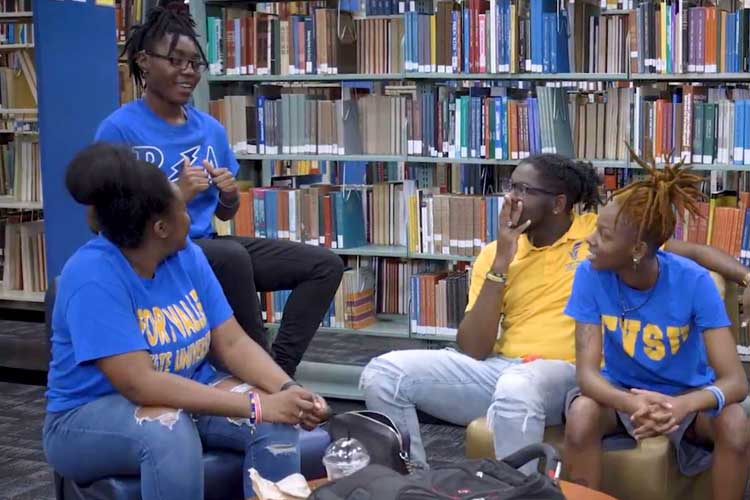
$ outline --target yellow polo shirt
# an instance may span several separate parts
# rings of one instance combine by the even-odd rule
[[[503,304],[504,315],[501,324],[502,333],[495,345],[494,352],[507,357],[538,356],[545,359],[556,359],[575,362],[575,321],[562,313],[572,290],[573,280],[576,268],[588,256],[588,245],[584,240],[595,230],[597,214],[589,213],[575,217],[567,233],[549,247],[534,248],[524,234],[519,238],[517,254],[508,269],[508,278],[504,293]],[[474,263],[468,301],[467,311],[473,307],[484,283],[486,274],[494,261],[496,245],[494,241],[484,248]]]

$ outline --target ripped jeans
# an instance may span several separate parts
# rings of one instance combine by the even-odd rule
[[[43,443],[46,457],[51,466],[64,477],[82,483],[117,475],[141,476],[141,496],[143,500],[199,500],[204,498],[204,476],[202,468],[203,448],[220,448],[244,452],[243,474],[244,498],[255,497],[247,470],[253,467],[265,478],[275,481],[300,471],[299,432],[295,427],[281,424],[239,425],[219,416],[192,416],[182,411],[170,411],[159,418],[144,418],[142,410],[119,394],[112,394],[65,412],[47,414],[44,425]]]
[[[539,360],[522,364],[520,360],[495,356],[479,361],[452,349],[393,351],[374,359],[365,367],[359,384],[364,391],[367,408],[387,414],[400,429],[408,431],[411,439],[411,460],[418,466],[427,467],[426,456],[420,433],[416,409],[457,425],[465,426],[475,419],[486,415],[494,436],[495,456],[502,458],[527,445],[543,441],[544,427],[562,424],[565,397],[568,391],[576,386],[575,366],[568,362],[553,360]],[[529,463],[522,470],[527,473],[535,470],[536,463]]]

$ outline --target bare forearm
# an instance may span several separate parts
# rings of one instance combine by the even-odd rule
[[[738,284],[742,284],[748,272],[748,270],[735,259],[722,251],[712,247],[702,245],[696,253],[696,262],[705,268],[715,272],[722,276],[725,280],[733,282]]]
[[[743,373],[739,374],[736,376],[720,378],[714,384],[721,389],[726,399],[726,404],[742,402],[748,395],[748,382]]]
[[[231,220],[236,214],[239,208],[239,199],[237,194],[232,194],[220,193],[219,201],[215,213],[216,217],[223,221]]]
[[[724,377],[719,377],[714,384],[724,393],[724,397],[726,404],[737,403],[741,403],[747,396],[747,379],[744,372]],[[713,408],[716,406],[716,400],[713,396],[713,394],[709,394],[710,398],[706,398],[706,401],[709,405],[700,409]],[[699,391],[703,393],[708,391]]]
[[[465,353],[477,359],[484,359],[490,354],[497,338],[498,327],[502,313],[502,304],[505,285],[486,280],[472,309],[467,313],[459,326],[457,341],[459,348]]]
[[[725,404],[740,403],[748,394],[747,384],[744,377],[725,377],[716,380],[715,385],[723,392],[725,399]],[[713,409],[717,407],[717,402],[715,396],[710,392],[706,390],[696,390],[679,397],[684,399],[690,411],[701,411]]]
[[[503,300],[508,271],[517,251],[519,238],[528,228],[532,221],[519,221],[523,210],[522,201],[506,195],[498,218],[498,237],[494,244],[494,252],[488,273],[482,276],[479,271],[482,267],[476,266],[472,275],[472,298],[477,285],[482,284],[470,311],[466,315],[459,326],[457,341],[459,348],[468,355],[478,360],[482,360],[489,356],[497,339],[498,329],[503,310]],[[489,246],[480,253],[476,263],[485,262],[493,248]]]
[[[703,332],[703,338],[706,348],[709,364],[713,369],[716,375],[715,385],[722,391],[726,404],[740,402],[748,395],[748,383],[747,378],[737,355],[736,344],[735,340],[728,328],[718,328],[716,329],[708,329]],[[716,407],[716,402],[712,394],[697,394],[693,396],[695,405],[701,403],[698,409],[708,409]],[[695,391],[702,393],[708,391]]]
[[[685,400],[686,406],[690,412],[695,412],[707,410],[717,407],[717,401],[713,394],[706,390],[698,390],[679,396],[679,399]]]
[[[219,415],[230,417],[250,417],[250,406],[247,394],[234,393],[214,388],[174,374],[155,371],[151,371],[139,378],[134,385],[124,391],[123,395],[134,403],[141,406],[155,406],[177,408],[193,413]]]
[[[605,406],[621,411],[632,413],[632,406],[633,396],[627,392],[615,387],[602,377],[598,370],[584,369],[578,368],[577,377],[582,394],[592,399]]]
[[[244,335],[222,348],[212,351],[232,374],[244,382],[272,394],[278,391],[290,378],[256,342]]]
[[[720,275],[726,280],[739,284],[743,284],[743,282],[748,273],[748,269],[739,263],[736,259],[724,252],[711,246],[701,245],[673,240],[669,240],[665,247],[666,250],[684,257],[689,258],[699,264],[703,267]]]
[[[583,394],[601,404],[618,410],[631,412],[633,397],[626,392],[615,387],[606,380],[601,374],[600,369],[602,357],[602,349],[601,328],[600,324],[577,322],[575,335],[576,359],[576,375],[579,388]]]

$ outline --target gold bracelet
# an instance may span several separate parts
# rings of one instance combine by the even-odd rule
[[[493,282],[496,283],[502,284],[506,284],[507,280],[507,275],[505,274],[497,274],[491,271],[488,271],[485,276],[488,280]]]

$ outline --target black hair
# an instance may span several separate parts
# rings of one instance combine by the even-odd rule
[[[571,209],[574,205],[580,203],[587,211],[595,208],[602,203],[600,191],[602,180],[590,162],[572,160],[562,155],[546,153],[528,157],[522,161],[533,166],[538,173],[543,177],[547,187],[561,193],[565,194],[567,198],[567,210]]]
[[[136,24],[131,27],[122,54],[127,56],[129,70],[137,85],[144,87],[144,75],[137,61],[140,52],[152,50],[154,44],[161,40],[167,34],[173,35],[167,55],[171,55],[175,48],[180,35],[186,36],[193,40],[204,63],[208,64],[205,54],[197,39],[196,25],[185,4],[175,0],[161,0],[157,6],[148,11],[145,21],[141,24]]]
[[[96,143],[79,152],[68,165],[65,180],[66,188],[78,203],[93,207],[95,214],[96,226],[108,239],[121,248],[137,248],[143,243],[145,230],[149,221],[168,212],[175,199],[175,194],[170,182],[160,169],[149,163],[138,159],[129,148],[103,143]]]

